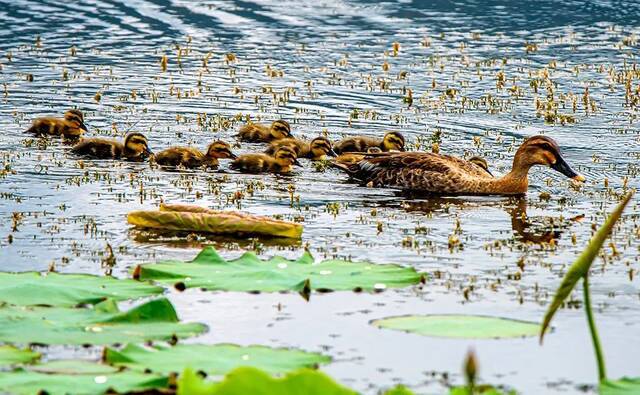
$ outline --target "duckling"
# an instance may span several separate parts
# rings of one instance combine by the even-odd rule
[[[288,146],[284,146],[277,149],[273,157],[263,153],[254,153],[241,155],[231,163],[230,167],[245,173],[261,173],[265,172],[278,173],[290,173],[293,165],[301,166],[297,159],[295,150]]]
[[[563,158],[558,144],[550,137],[538,135],[526,139],[515,154],[511,171],[502,177],[494,178],[478,165],[452,156],[424,152],[384,153],[360,161],[352,165],[337,163],[332,164],[367,186],[378,187],[391,187],[421,192],[441,194],[510,195],[518,195],[526,193],[528,186],[528,172],[531,167],[537,165],[547,166],[577,181],[585,181],[584,177],[573,170]]]
[[[484,158],[477,156],[473,156],[468,159],[469,162],[474,164],[485,170],[487,173],[493,177],[493,175],[488,168],[488,162]]]
[[[335,144],[333,148],[336,153],[341,154],[347,152],[366,152],[369,147],[378,147],[383,151],[405,151],[405,140],[402,134],[398,132],[393,131],[385,134],[383,139],[374,138],[365,136],[357,136],[344,139]]]
[[[63,118],[46,117],[38,118],[33,121],[32,126],[25,132],[35,134],[39,136],[48,135],[61,136],[72,139],[81,137],[85,131],[89,132],[84,122],[83,113],[79,110],[75,109],[71,109],[66,111]]]
[[[288,146],[294,149],[298,158],[307,158],[313,160],[320,160],[325,159],[327,155],[332,156],[336,156],[336,155],[332,148],[331,143],[326,137],[319,136],[309,142],[293,138],[289,138],[273,141],[264,153],[271,155],[273,155],[278,148],[284,146]]]
[[[254,142],[268,142],[287,138],[291,136],[291,129],[289,123],[283,120],[275,120],[270,126],[252,123],[251,122],[243,126],[239,131],[238,136],[241,141]]]
[[[195,148],[189,147],[172,147],[164,150],[153,156],[156,163],[162,166],[181,166],[187,168],[195,168],[203,166],[214,168],[219,165],[218,159],[228,158],[237,159],[236,155],[231,150],[230,145],[223,141],[215,141],[209,145],[206,154]]]
[[[352,164],[356,163],[365,158],[365,154],[361,153],[344,153],[336,157],[335,161],[339,163],[346,164]],[[376,154],[384,152],[378,147],[369,147],[365,153],[372,154]]]
[[[130,133],[126,135],[123,143],[108,139],[100,138],[91,138],[83,139],[72,148],[72,152],[76,154],[99,159],[124,159],[136,161],[142,160],[152,154],[148,146],[147,138],[143,135],[139,133]]]

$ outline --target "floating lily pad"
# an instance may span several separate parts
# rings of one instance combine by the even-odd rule
[[[599,390],[599,395],[623,395],[640,394],[640,378],[625,378],[620,379],[616,380],[605,380],[600,383]]]
[[[241,367],[228,374],[222,382],[218,383],[207,382],[190,369],[185,370],[178,380],[177,395],[271,395],[275,394],[282,395],[357,395],[356,392],[342,386],[323,373],[315,370],[304,369],[288,374],[282,378],[274,378],[259,369],[247,367]]]
[[[314,263],[314,258],[307,252],[300,258],[294,261],[279,257],[274,257],[268,260],[260,260],[255,254],[248,252],[237,259],[226,261],[211,247],[206,247],[192,262],[168,261],[152,264],[139,265],[134,272],[134,278],[142,280],[154,280],[161,284],[172,284],[180,289],[196,287],[209,290],[244,291],[259,291],[272,292],[292,290],[307,293],[311,290],[383,290],[387,288],[408,286],[419,282],[422,276],[413,269],[392,264],[375,264],[364,262],[351,262],[340,260],[330,260]]]
[[[70,307],[85,304],[97,304],[108,298],[118,301],[137,298],[162,293],[163,288],[130,280],[116,279],[111,277],[80,274],[66,274],[50,273],[43,275],[37,272],[15,273],[0,273],[0,302],[18,305],[41,305],[65,307]]]
[[[537,323],[496,317],[465,315],[425,315],[423,316],[405,316],[391,317],[372,321],[372,325],[382,328],[399,330],[426,336],[456,338],[511,338],[537,335],[541,326]]]
[[[21,349],[8,345],[0,346],[0,366],[5,366],[23,363],[30,363],[35,361],[40,358],[40,354],[27,349]]]
[[[116,368],[87,361],[58,361],[9,372],[0,372],[0,392],[5,392],[13,394],[36,394],[45,393],[50,395],[65,394],[101,395],[109,390],[121,393],[167,388],[169,383],[167,377],[128,371],[121,371]]]
[[[133,369],[165,374],[182,372],[188,366],[211,375],[223,375],[240,366],[248,366],[260,368],[271,374],[282,373],[305,367],[314,367],[320,364],[330,362],[331,358],[322,354],[306,352],[301,350],[278,348],[271,348],[263,346],[250,346],[244,347],[231,344],[203,345],[197,344],[181,344],[171,347],[157,345],[153,347],[145,347],[133,345],[129,345],[120,351],[106,348],[104,361],[116,366],[123,366]]]
[[[515,390],[505,391],[501,390],[490,385],[478,385],[474,386],[474,390],[473,395],[517,395],[517,392]],[[449,395],[470,395],[469,387],[465,386],[459,386],[450,388]]]
[[[162,298],[150,301],[126,312],[119,312],[114,302],[110,300],[99,304],[92,308],[27,307],[9,306],[0,309],[0,341],[12,343],[65,344],[95,344],[99,345],[142,342],[149,340],[169,340],[174,337],[183,338],[198,335],[206,330],[206,325],[194,323],[181,324],[172,305],[167,299]]]

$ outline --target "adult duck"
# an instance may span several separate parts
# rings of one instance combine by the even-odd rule
[[[547,166],[577,181],[585,181],[584,177],[573,170],[563,158],[558,144],[550,137],[538,135],[526,139],[515,154],[511,172],[501,177],[493,177],[479,165],[453,156],[422,152],[392,152],[377,154],[367,154],[364,159],[354,164],[333,163],[335,165],[363,184],[372,187],[389,187],[434,194],[517,195],[526,193],[528,186],[528,172],[531,167],[537,165]]]

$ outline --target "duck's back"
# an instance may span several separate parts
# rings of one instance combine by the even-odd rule
[[[268,169],[271,162],[273,158],[266,154],[255,153],[253,154],[247,154],[241,155],[230,164],[230,168],[238,170],[245,172],[254,173],[259,173],[264,171]]]
[[[267,142],[272,140],[269,127],[265,125],[258,124],[252,123],[248,123],[240,128],[238,133],[238,137],[243,141],[252,142]]]
[[[114,140],[99,138],[88,138],[82,140],[72,148],[72,152],[78,155],[88,156],[103,159],[107,159],[111,158],[116,159],[121,158],[123,153],[124,148],[122,144]]]
[[[287,139],[276,140],[271,143],[265,152],[270,155],[273,155],[277,149],[281,147],[286,146],[293,148],[296,153],[297,157],[306,157],[310,152],[310,145],[308,142],[294,138],[285,138]]]
[[[197,149],[189,147],[173,147],[162,151],[155,155],[155,162],[163,166],[183,166],[189,168],[198,167],[207,163],[207,159],[205,155]]]
[[[336,143],[333,148],[335,152],[339,154],[347,152],[366,152],[368,148],[373,147],[380,147],[382,143],[381,139],[364,136],[356,136],[354,137],[346,138]]]
[[[368,157],[354,164],[343,167],[350,175],[366,184],[379,187],[388,186],[402,189],[436,193],[473,193],[481,182],[492,179],[486,172],[477,166],[464,160],[452,156],[423,152],[410,152],[408,153],[385,153]]]

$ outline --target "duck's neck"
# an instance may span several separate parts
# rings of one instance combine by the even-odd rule
[[[486,192],[509,195],[517,195],[526,193],[528,188],[528,172],[532,165],[521,163],[516,159],[513,164],[512,170],[505,175],[499,178],[492,179],[487,182],[483,182],[483,186]]]

